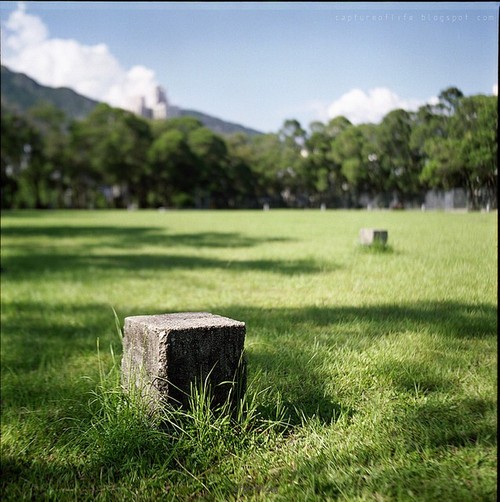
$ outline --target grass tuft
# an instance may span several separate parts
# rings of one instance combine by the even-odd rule
[[[182,479],[186,477],[199,482],[208,496],[212,490],[199,481],[199,473],[214,469],[219,465],[231,464],[231,458],[236,463],[239,456],[251,449],[278,442],[284,432],[290,429],[291,425],[285,421],[283,408],[278,394],[273,416],[263,417],[259,410],[259,399],[265,391],[252,391],[253,385],[235,405],[230,393],[226,402],[215,409],[211,406],[210,390],[206,382],[200,386],[192,386],[188,409],[170,405],[153,410],[141,397],[140,393],[132,391],[125,393],[120,385],[120,365],[110,345],[111,366],[106,372],[98,341],[99,381],[91,394],[89,404],[91,418],[88,429],[82,432],[86,446],[84,450],[90,461],[89,475],[102,477],[115,482],[132,474],[136,477],[145,476],[152,470],[158,469],[171,471]]]

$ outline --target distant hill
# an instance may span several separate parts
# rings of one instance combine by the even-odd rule
[[[49,103],[61,110],[71,119],[83,119],[98,105],[98,101],[85,97],[66,87],[54,88],[42,85],[26,75],[14,72],[1,65],[1,99],[2,105],[16,109],[21,112],[25,112],[36,104],[43,102]],[[233,123],[193,110],[188,110],[175,106],[169,106],[169,117],[190,116],[197,118],[207,127],[216,133],[223,135],[228,135],[240,132],[250,135],[258,135],[262,133],[253,129]]]
[[[169,114],[171,117],[178,116],[190,116],[196,118],[202,122],[204,126],[210,129],[214,132],[223,135],[227,135],[241,132],[250,135],[259,135],[263,133],[253,129],[237,124],[229,122],[194,110],[183,109],[173,106],[169,106]]]
[[[42,102],[49,103],[62,110],[69,118],[76,119],[80,119],[86,117],[99,103],[99,102],[80,95],[68,88],[63,87],[59,88],[54,88],[41,85],[24,74],[13,72],[2,65],[1,68],[1,96],[2,104],[20,111],[24,112],[35,105]]]

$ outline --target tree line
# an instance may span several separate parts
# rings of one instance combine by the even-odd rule
[[[367,199],[379,207],[412,207],[421,205],[428,189],[466,189],[470,208],[497,207],[497,144],[498,100],[496,96],[475,95],[467,97],[457,88],[451,87],[440,93],[438,103],[424,105],[414,112],[398,109],[387,114],[379,124],[355,125],[341,115],[325,123],[318,121],[311,123],[306,131],[297,120],[286,120],[278,132],[252,136],[242,133],[224,137],[213,132],[194,117],[181,117],[164,120],[148,120],[121,109],[100,103],[84,120],[68,120],[60,110],[48,104],[40,104],[25,113],[20,113],[2,104],[1,125],[1,203],[3,208],[152,208],[161,207],[184,208],[253,208],[268,204],[277,207],[315,207],[352,208],[361,207]]]

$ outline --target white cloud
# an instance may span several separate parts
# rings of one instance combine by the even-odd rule
[[[122,102],[126,107],[130,99],[137,96],[145,96],[147,106],[152,106],[155,98],[155,89],[158,84],[155,75],[154,71],[146,67],[140,65],[136,65],[123,75],[123,78],[111,85],[104,96],[105,99],[110,102]]]
[[[416,110],[425,103],[436,103],[438,98],[432,97],[425,101],[414,99],[404,99],[399,96],[388,88],[379,87],[372,89],[367,92],[360,89],[353,89],[343,95],[328,106],[328,114],[329,118],[334,118],[340,116],[344,116],[350,120],[353,124],[368,123],[377,123],[381,121],[386,114],[395,109],[403,109],[409,111]]]
[[[17,10],[11,14],[5,25],[5,26],[11,33],[6,42],[8,47],[15,51],[21,51],[26,47],[35,45],[45,40],[48,34],[45,26],[41,20],[35,16],[26,14],[26,7],[24,2],[20,2],[18,6]]]
[[[147,104],[151,105],[155,90],[158,84],[154,71],[142,66],[135,66],[128,71],[123,68],[105,44],[84,45],[75,40],[69,39],[50,38],[47,28],[40,18],[27,13],[25,4],[21,2],[4,24],[2,32],[2,44],[5,48],[1,62],[14,71],[25,73],[43,85],[54,87],[68,86],[81,94],[100,101],[104,101],[114,106],[129,108],[132,98],[145,95]]]
[[[494,96],[498,96],[498,84],[494,84],[492,88],[492,93]]]

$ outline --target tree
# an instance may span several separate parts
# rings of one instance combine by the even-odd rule
[[[340,166],[340,172],[343,178],[342,189],[346,195],[357,197],[362,190],[366,188],[366,182],[368,178],[367,165],[363,158],[364,142],[364,137],[359,126],[352,125],[344,129],[337,136],[332,143],[332,152],[333,158]],[[352,203],[348,202],[349,206]]]
[[[45,177],[44,169],[43,148],[42,138],[39,131],[28,117],[21,115],[16,112],[2,107],[1,120],[1,139],[2,143],[1,154],[2,207],[31,207],[40,208],[44,207],[42,184]]]
[[[330,204],[337,205],[342,197],[342,186],[345,180],[341,172],[341,166],[332,148],[335,138],[345,130],[353,125],[345,117],[342,116],[332,119],[326,124],[317,121],[310,124],[310,134],[306,141],[306,146],[308,154],[307,161],[307,178],[309,185],[314,191],[321,202],[329,202]]]
[[[280,141],[280,150],[281,154],[279,164],[279,168],[276,173],[281,187],[281,196],[288,205],[296,205],[303,206],[308,204],[309,198],[307,191],[306,172],[306,164],[305,160],[308,154],[306,148],[306,132],[297,120],[286,120],[278,133],[278,137]]]
[[[413,117],[411,113],[401,109],[397,109],[388,113],[377,128],[377,140],[380,164],[387,181],[386,188],[394,193],[397,199],[393,202],[402,203],[406,199],[410,199],[419,196],[421,191],[421,186],[419,178],[420,166],[411,148],[411,138],[413,123]]]
[[[147,152],[151,143],[151,132],[146,121],[132,113],[100,103],[85,120],[75,124],[72,130],[72,141],[73,153],[78,159],[77,166],[84,169],[84,176],[78,176],[88,185],[99,185],[111,188],[108,194],[111,204],[117,207],[124,207],[134,199],[144,203],[145,195],[142,190]]]
[[[1,142],[2,148],[0,149],[1,199],[2,208],[6,208],[13,207],[16,194],[19,188],[19,177],[22,171],[26,166],[26,158],[25,145],[29,143],[29,126],[25,119],[13,111],[6,108],[2,105],[0,120]]]
[[[282,169],[282,144],[277,134],[271,133],[252,137],[253,159],[252,169],[258,180],[256,188],[256,193],[260,205],[264,202],[271,202],[278,204],[282,204],[282,198],[281,194],[283,187],[279,174]]]
[[[155,120],[151,122],[151,128],[154,139],[158,137],[164,132],[174,130],[181,131],[186,137],[191,132],[204,126],[203,123],[197,118],[190,116],[183,116],[181,117],[175,117],[164,120]]]
[[[68,133],[69,121],[63,111],[48,103],[40,103],[29,110],[29,115],[33,123],[36,127],[40,135],[42,146],[42,158],[40,173],[41,179],[38,184],[44,186],[46,202],[53,207],[65,207],[65,194],[70,186],[70,174],[68,168],[70,161],[68,154]]]
[[[451,135],[460,139],[460,147],[457,153],[460,158],[465,173],[466,183],[473,209],[477,209],[488,204],[493,207],[497,208],[498,158],[498,98],[494,96],[485,96],[479,95],[461,99],[458,109],[451,121]]]
[[[417,112],[413,114],[413,127],[410,135],[409,146],[419,165],[421,171],[428,157],[426,151],[425,144],[429,139],[446,137],[448,133],[447,128],[448,117],[443,114],[441,108],[437,105],[426,104],[420,107]]]
[[[464,96],[461,90],[455,87],[450,87],[440,92],[438,97],[439,101],[437,108],[446,115],[449,116],[453,115],[456,111],[459,105],[461,100]]]
[[[158,205],[184,207],[194,205],[194,192],[193,187],[197,185],[198,181],[197,159],[191,151],[187,142],[186,136],[181,130],[171,129],[164,132],[153,141],[148,152],[148,159],[152,167],[152,178],[154,182],[155,190],[149,200],[151,205]]]
[[[258,177],[252,168],[254,166],[256,157],[251,137],[247,134],[239,132],[229,136],[226,141],[228,151],[227,174],[229,178],[231,187],[231,195],[228,201],[229,207],[256,207],[258,203],[257,200],[257,191]]]
[[[198,175],[196,179],[196,183],[193,187],[196,194],[196,206],[201,207],[205,206],[226,207],[228,202],[230,188],[227,173],[227,147],[223,139],[206,127],[200,127],[190,131],[187,136],[187,142],[191,151],[195,156],[197,160]],[[204,198],[206,202],[202,202]]]
[[[497,208],[497,152],[498,98],[494,96],[486,96],[478,95],[460,99],[447,123],[447,132],[446,136],[429,138],[424,145],[424,150],[427,155],[427,159],[421,174],[421,179],[433,187],[447,189],[457,187],[466,187],[470,204],[472,209],[477,209],[486,204]]]

